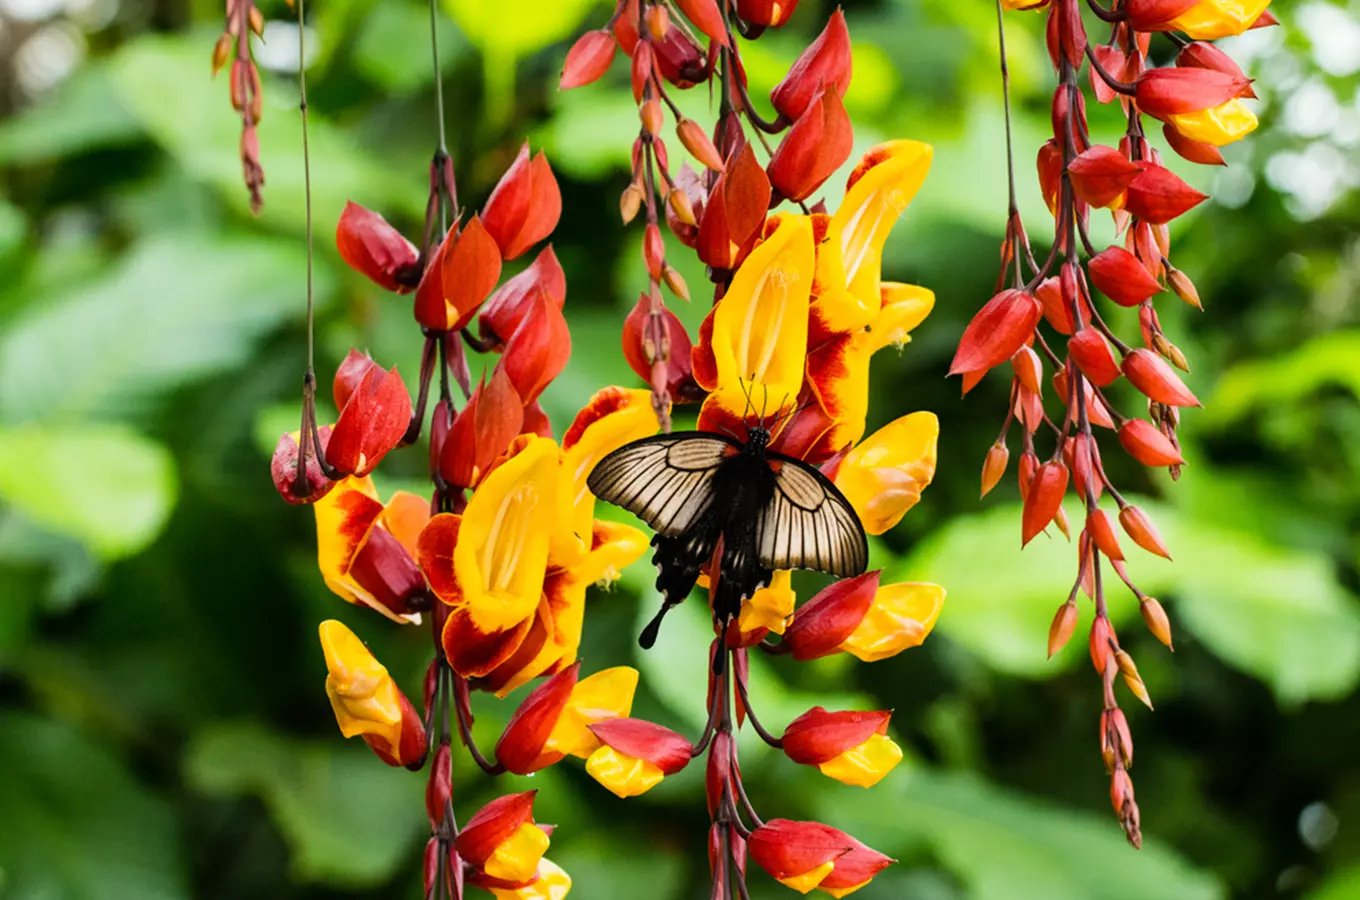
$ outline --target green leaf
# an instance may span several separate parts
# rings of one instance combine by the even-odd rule
[[[1360,866],[1353,866],[1332,875],[1321,887],[1307,895],[1306,900],[1353,900],[1360,895]]]
[[[368,78],[388,91],[397,93],[414,91],[432,82],[432,66],[429,54],[411,52],[415,43],[421,41],[428,43],[429,27],[429,13],[424,5],[407,2],[375,3],[360,30],[354,50],[354,65]],[[437,20],[441,70],[447,73],[467,50],[467,41],[449,19],[440,16]]]
[[[1151,838],[1138,853],[1130,849],[1112,818],[1063,810],[1022,795],[1004,791],[973,776],[916,769],[902,777],[891,777],[871,792],[843,792],[821,797],[821,817],[889,855],[910,855],[924,845],[967,885],[969,900],[1014,900],[1020,896],[1055,900],[1211,900],[1225,894],[1212,876],[1194,869],[1188,862]]]
[[[183,237],[151,239],[137,246],[105,277],[70,294],[28,307],[0,339],[0,422],[125,417],[151,405],[167,389],[243,364],[259,339],[287,319],[301,314],[305,258],[299,248],[289,242],[216,238],[192,233]],[[317,297],[323,301],[332,289],[328,269],[318,270]]]
[[[491,3],[480,0],[444,0],[444,6],[457,22],[468,39],[488,54],[508,57],[512,60],[529,54],[570,36],[583,21],[587,12],[598,5],[596,0],[501,0]]]
[[[1334,331],[1314,338],[1290,352],[1279,356],[1242,363],[1225,373],[1205,410],[1206,422],[1222,427],[1228,425],[1256,409],[1286,406],[1328,385],[1339,386],[1360,397],[1360,330]]]
[[[117,758],[66,724],[10,712],[0,718],[0,771],[4,772],[4,789],[0,791],[0,868],[4,873],[4,896],[9,900],[44,900],[66,896],[86,900],[177,900],[190,896],[180,864],[179,832],[169,804],[140,787]]]
[[[242,119],[230,106],[226,78],[206,78],[206,52],[202,34],[172,37],[146,35],[122,48],[111,63],[118,96],[154,138],[193,176],[211,184],[242,211],[248,207],[238,152]],[[318,236],[330,230],[350,196],[391,216],[395,211],[418,216],[423,210],[424,191],[417,180],[392,170],[354,144],[350,137],[314,112],[309,118],[312,193]],[[262,167],[266,176],[264,221],[301,231],[306,220],[300,122],[294,78],[265,81],[265,109],[258,127]]]
[[[318,743],[291,740],[249,723],[217,724],[196,737],[187,754],[186,777],[198,790],[219,795],[255,794],[263,800],[291,849],[293,868],[300,879],[357,887],[377,885],[392,876],[405,861],[426,828],[421,797],[425,779],[406,771],[386,766],[358,741],[347,744],[339,737]]]
[[[174,460],[162,445],[123,427],[94,424],[64,427],[23,426],[15,429],[0,429],[0,499],[43,527],[78,540],[100,557],[112,559],[137,553],[156,538],[174,505],[178,490]]]
[[[119,99],[107,67],[97,63],[81,67],[47,102],[28,107],[23,113],[0,124],[0,162],[10,165],[26,165],[68,158],[105,146],[129,144],[138,140],[145,134],[141,124]],[[196,70],[206,74],[206,58],[201,58]]]

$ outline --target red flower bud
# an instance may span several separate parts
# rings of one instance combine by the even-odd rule
[[[632,52],[632,64],[630,68],[630,77],[635,103],[641,103],[645,89],[655,72],[655,55],[652,41],[639,41],[636,47]]]
[[[967,372],[984,372],[1009,359],[1030,337],[1042,314],[1042,308],[1037,298],[1029,293],[1013,289],[1003,291],[992,298],[974,317],[965,330],[950,367],[949,375]]]
[[[706,36],[718,45],[724,47],[728,46],[726,25],[717,0],[674,0],[681,12]]]
[[[1128,419],[1119,427],[1118,436],[1121,444],[1129,455],[1146,466],[1153,467],[1180,465],[1184,463],[1183,457],[1169,438],[1149,422],[1143,419]]]
[[[503,284],[484,303],[478,316],[478,331],[482,340],[495,343],[494,349],[503,349],[505,342],[513,335],[532,308],[533,294],[540,290],[560,310],[564,303],[567,285],[564,272],[552,248],[549,244],[538,255],[532,264]]]
[[[498,245],[504,260],[513,260],[553,231],[561,215],[561,195],[551,168],[542,152],[530,159],[527,141],[486,202],[481,218],[486,231]]]
[[[593,723],[588,727],[602,743],[625,755],[649,762],[656,766],[667,776],[684,769],[692,757],[692,746],[687,738],[668,728],[648,721],[632,718],[616,718]]]
[[[1120,367],[1108,342],[1098,330],[1092,327],[1083,327],[1068,342],[1069,356],[1089,381],[1099,387],[1105,387],[1120,376]]]
[[[1104,673],[1110,658],[1113,633],[1108,617],[1098,616],[1093,623],[1089,638],[1089,646],[1093,665],[1098,673]]]
[[[1253,99],[1256,95],[1250,83],[1236,62],[1226,53],[1209,41],[1195,41],[1183,48],[1176,58],[1175,65],[1182,68],[1198,68],[1214,70],[1244,81],[1246,86],[1235,96]]]
[[[677,136],[684,147],[703,166],[718,172],[723,172],[725,168],[721,155],[701,125],[694,120],[682,117],[677,124]]]
[[[759,164],[749,143],[744,143],[727,158],[727,172],[719,178],[706,201],[700,222],[696,249],[701,260],[717,269],[735,269],[753,246],[759,231],[764,224],[772,193],[771,185],[765,171]]]
[[[829,712],[818,705],[789,723],[782,739],[784,753],[794,762],[805,765],[820,765],[864,743],[875,734],[886,734],[892,711],[861,712],[855,711]]]
[[[517,394],[526,406],[536,400],[548,383],[562,371],[571,353],[571,336],[561,309],[540,290],[531,291],[527,313],[507,343],[499,366],[504,368]]]
[[[271,476],[277,490],[287,503],[296,505],[313,503],[326,495],[336,483],[327,478],[321,469],[317,451],[314,447],[309,454],[303,473],[303,481],[295,492],[294,488],[298,473],[297,462],[300,449],[297,439],[291,434],[282,434],[271,459]],[[328,424],[318,429],[320,444],[320,455],[324,457],[332,429]]]
[[[656,281],[660,281],[665,254],[664,243],[657,225],[648,223],[644,231],[644,235],[641,247],[644,263],[651,278]]]
[[[1062,150],[1054,139],[1049,139],[1039,149],[1036,161],[1037,173],[1042,195],[1051,213],[1056,213],[1063,168]]]
[[[1139,164],[1142,170],[1128,186],[1125,209],[1132,215],[1147,223],[1162,224],[1170,221],[1207,199],[1206,195],[1192,188],[1172,172],[1154,163],[1144,162]]]
[[[389,372],[374,364],[363,376],[358,385],[354,387],[333,429],[326,450],[327,463],[344,474],[365,475],[375,467],[385,454],[397,446],[409,427],[412,410],[410,396],[395,367]]]
[[[772,106],[789,121],[795,121],[803,115],[818,90],[824,86],[843,98],[850,83],[852,68],[850,39],[843,12],[837,7],[820,35],[799,57],[771,94]]]
[[[797,8],[799,0],[737,0],[737,9],[739,17],[748,24],[757,26],[776,27],[785,24]]]
[[[1136,506],[1129,505],[1122,508],[1119,514],[1120,523],[1124,530],[1137,545],[1149,552],[1169,560],[1171,557],[1164,541],[1150,518]]]
[[[1048,641],[1048,655],[1050,659],[1064,648],[1070,639],[1078,619],[1079,612],[1075,602],[1068,601],[1060,606],[1054,617],[1050,626]]]
[[[795,659],[800,662],[832,654],[855,631],[869,610],[879,586],[880,571],[875,570],[856,577],[839,580],[821,591],[798,610],[783,636]]]
[[[1218,147],[1210,143],[1192,140],[1186,137],[1169,123],[1163,126],[1163,134],[1173,151],[1183,158],[1191,162],[1204,165],[1226,165],[1226,161]]]
[[[443,820],[452,795],[451,766],[450,745],[441,742],[431,760],[431,773],[426,786],[426,804],[427,816],[432,831],[436,829]]]
[[[559,90],[565,90],[589,84],[603,76],[612,63],[617,45],[613,34],[606,30],[587,31],[576,41],[568,52],[559,81]]]
[[[1022,518],[1022,547],[1046,528],[1057,514],[1067,489],[1070,474],[1067,468],[1061,461],[1049,461],[1040,466],[1031,483],[1024,504]]]
[[[1143,597],[1140,603],[1140,611],[1147,627],[1152,634],[1169,649],[1173,649],[1170,624],[1166,613],[1159,601],[1151,597]]]
[[[1137,257],[1122,247],[1110,246],[1089,260],[1088,269],[1092,283],[1099,291],[1121,306],[1134,307],[1163,290],[1160,283],[1150,274]]]
[[[1123,560],[1124,556],[1114,531],[1112,520],[1107,512],[1098,508],[1088,512],[1086,529],[1096,547],[1106,556],[1113,560]]]
[[[1122,367],[1124,374],[1137,389],[1152,400],[1166,405],[1182,407],[1202,405],[1170,366],[1160,356],[1144,348],[1138,348],[1125,357]]]
[[[1170,21],[1196,5],[1202,0],[1127,0],[1125,6],[1129,19],[1129,25],[1137,31],[1153,31],[1164,30]]]
[[[784,197],[796,201],[805,199],[821,186],[848,158],[853,147],[852,126],[835,86],[823,86],[814,95],[803,115],[797,120],[776,149],[767,167],[769,181]]]
[[[339,253],[349,266],[387,290],[405,294],[413,288],[418,275],[419,254],[416,247],[380,215],[348,200],[337,225],[336,242]]]
[[[981,492],[980,497],[985,497],[996,485],[1004,474],[1009,458],[1009,450],[1003,443],[996,443],[989,450],[984,460],[981,478]]]
[[[523,824],[533,822],[533,804],[537,790],[502,796],[488,803],[470,818],[459,833],[454,845],[461,858],[474,866],[480,866],[488,860],[498,847],[513,836]]]
[[[1035,294],[1041,305],[1043,318],[1059,333],[1070,335],[1074,330],[1070,305],[1064,299],[1059,277],[1053,276],[1040,283],[1036,289]]]
[[[1139,166],[1114,148],[1103,145],[1093,145],[1073,159],[1068,168],[1074,190],[1079,198],[1095,207],[1108,207],[1120,199],[1140,172]]]
[[[1154,68],[1143,73],[1136,82],[1137,102],[1142,111],[1156,118],[1164,118],[1171,115],[1190,113],[1219,106],[1240,95],[1249,85],[1249,80],[1240,74],[1235,75],[1214,69],[1187,67],[1183,68]]]
[[[545,752],[544,747],[567,705],[579,675],[580,663],[578,662],[546,680],[528,695],[513,714],[496,746],[495,757],[510,772],[524,776],[553,764],[565,756],[560,751]]]
[[[650,299],[643,293],[625,321],[623,329],[623,352],[628,364],[639,377],[649,384],[653,381],[652,366],[661,356],[661,349],[664,344],[666,363],[665,386],[674,399],[692,399],[697,392],[692,376],[692,344],[684,325],[669,309],[663,306],[660,313],[660,335],[650,312]]]

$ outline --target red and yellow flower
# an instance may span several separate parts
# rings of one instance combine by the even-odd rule
[[[783,635],[795,659],[808,660],[845,651],[866,662],[881,660],[923,643],[935,625],[946,596],[945,588],[929,583],[908,582],[880,585],[877,571],[831,584],[800,608]]]
[[[458,834],[454,846],[462,860],[476,870],[469,880],[513,890],[527,886],[539,879],[541,858],[551,843],[548,832],[533,820],[533,806],[536,790],[501,797],[490,802],[471,817]]]
[[[638,682],[638,672],[630,667],[616,667],[604,670],[578,681],[580,662],[564,669],[545,681],[524,699],[504,731],[496,749],[497,758],[508,770],[517,774],[528,774],[554,764],[569,754],[585,760],[602,745],[589,726],[608,719],[628,717]]]
[[[318,539],[318,564],[327,586],[346,601],[372,609],[399,623],[419,622],[420,614],[409,610],[412,601],[426,592],[425,580],[414,559],[417,537],[430,519],[428,502],[413,494],[397,491],[386,505],[379,501],[371,478],[350,476],[340,481],[314,505]]]
[[[857,711],[829,712],[818,705],[791,722],[782,738],[783,750],[790,759],[801,764],[817,766],[822,773],[844,783],[868,788],[876,784],[904,758],[901,749],[887,734],[891,711],[861,712]]]
[[[610,718],[590,725],[589,729],[601,743],[587,758],[586,771],[598,782],[621,798],[636,796],[648,791],[666,777],[682,770],[692,758],[693,749],[688,739],[669,728],[644,720],[631,718]]]
[[[342,734],[346,737],[361,736],[384,762],[394,766],[419,765],[425,758],[427,740],[422,720],[385,668],[349,628],[335,620],[326,620],[319,627],[320,640],[328,671],[326,690]]]
[[[772,819],[754,830],[749,838],[748,847],[751,858],[775,879],[786,886],[805,894],[817,888],[836,898],[845,897],[869,883],[876,874],[894,861],[890,858],[868,847],[846,833],[822,823]]]

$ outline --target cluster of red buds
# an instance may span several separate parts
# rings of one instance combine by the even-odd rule
[[[263,110],[263,99],[260,75],[251,53],[250,35],[263,35],[264,19],[253,0],[226,0],[225,13],[226,24],[212,51],[212,71],[214,76],[230,61],[230,98],[232,106],[242,117],[242,130],[239,153],[243,169],[243,179],[248,192],[252,211],[258,213],[263,203],[262,190],[265,179],[259,156],[259,141],[257,129]]]
[[[1090,631],[1090,656],[1105,686],[1100,738],[1115,810],[1131,844],[1140,845],[1139,812],[1128,771],[1133,756],[1129,728],[1113,692],[1118,675],[1143,703],[1151,704],[1132,657],[1121,647],[1107,612],[1102,573],[1107,562],[1137,598],[1150,633],[1170,648],[1171,632],[1165,610],[1131,581],[1112,514],[1099,505],[1105,493],[1115,502],[1119,527],[1135,545],[1169,559],[1168,549],[1148,516],[1121,496],[1106,474],[1093,426],[1112,430],[1125,453],[1144,466],[1167,469],[1175,480],[1184,462],[1177,438],[1181,408],[1201,405],[1175,370],[1189,371],[1184,353],[1164,335],[1154,303],[1166,290],[1197,308],[1201,305],[1191,278],[1172,264],[1170,223],[1207,198],[1164,166],[1162,154],[1145,133],[1148,118],[1157,119],[1169,150],[1196,164],[1223,165],[1219,147],[1246,136],[1257,120],[1241,99],[1254,96],[1249,79],[1211,40],[1276,23],[1265,0],[1111,0],[998,0],[998,28],[1003,28],[1001,9],[1037,9],[1047,16],[1047,45],[1058,83],[1052,105],[1052,136],[1037,152],[1038,180],[1055,222],[1056,241],[1045,260],[1036,259],[1015,202],[1014,175],[996,295],[978,312],[962,336],[950,373],[962,375],[965,394],[995,367],[1010,362],[1010,401],[1003,426],[982,467],[982,494],[989,492],[1005,474],[1010,454],[1007,438],[1013,424],[1020,430],[1019,489],[1023,499],[1022,542],[1027,543],[1050,526],[1071,534],[1063,501],[1070,487],[1085,511],[1078,539],[1078,576],[1050,626],[1049,656],[1061,651],[1077,625],[1079,591],[1094,599],[1095,614]],[[1120,105],[1127,126],[1116,146],[1093,142],[1086,119],[1087,86],[1095,103]],[[1141,347],[1124,342],[1101,315],[1096,295],[1138,312]],[[1093,207],[1110,211],[1121,241],[1103,249],[1093,245],[1087,227]],[[1147,399],[1147,416],[1120,413],[1107,389],[1121,377]],[[1162,34],[1175,51],[1174,66],[1152,67],[1148,51],[1154,34]],[[1083,6],[1110,29],[1106,44],[1091,43],[1083,18]],[[1050,419],[1044,403],[1044,363],[1053,366],[1052,394],[1064,412]],[[1052,433],[1052,453],[1040,458],[1035,435]]]

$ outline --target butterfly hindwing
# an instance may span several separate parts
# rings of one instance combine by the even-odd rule
[[[839,577],[853,577],[866,571],[868,559],[867,537],[853,507],[825,475],[804,462],[771,452],[769,458],[776,471],[774,495],[761,511],[756,528],[756,546],[760,564],[771,569],[813,568]]]
[[[607,455],[588,476],[588,487],[599,498],[633,512],[660,535],[673,538],[686,534],[710,509],[714,503],[713,478],[720,467],[739,447],[727,438],[703,432],[678,432],[633,442]]]

